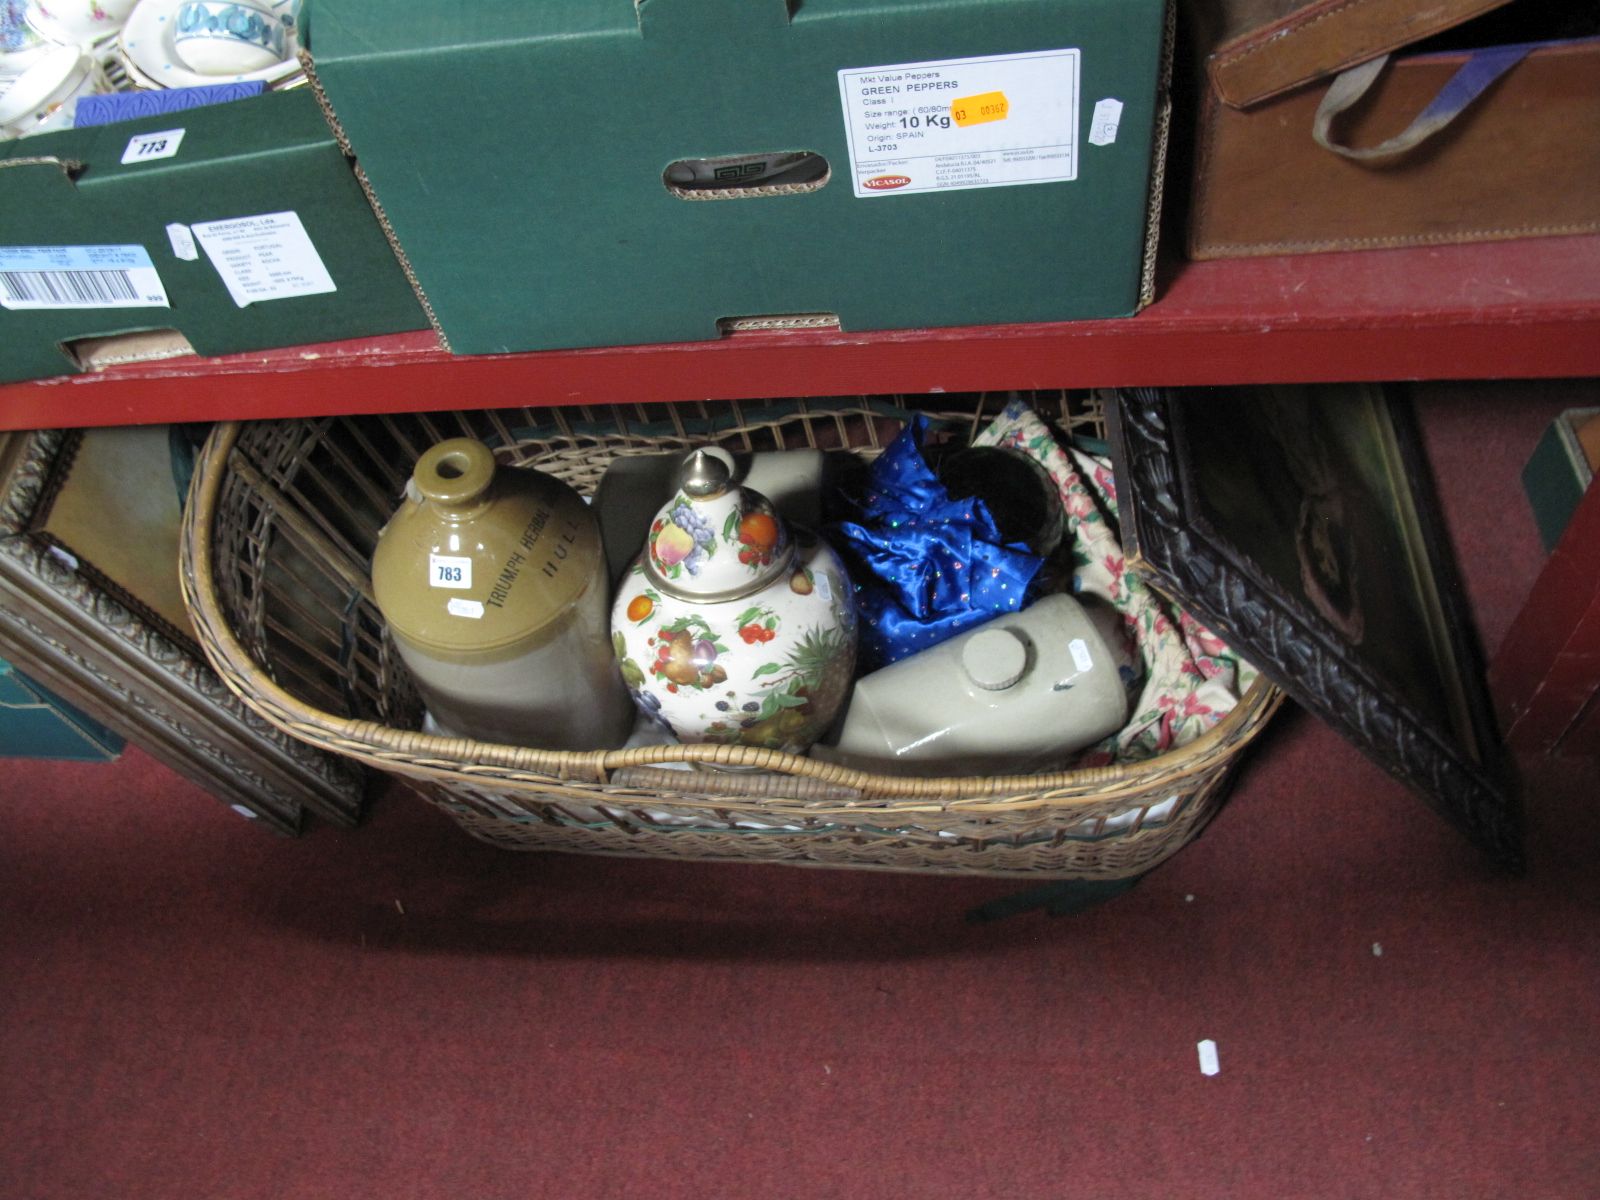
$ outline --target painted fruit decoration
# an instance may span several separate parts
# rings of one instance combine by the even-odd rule
[[[681,741],[753,745],[801,754],[828,729],[847,697],[853,676],[857,622],[852,590],[840,559],[824,541],[807,531],[788,529],[764,495],[735,485],[733,459],[718,449],[694,451],[683,462],[677,492],[653,521],[646,546],[620,584],[613,609],[613,646],[625,681],[639,708]]]

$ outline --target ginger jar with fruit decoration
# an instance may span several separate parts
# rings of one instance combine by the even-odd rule
[[[737,484],[733,457],[718,448],[692,451],[682,462],[674,495],[652,522],[644,549],[619,583],[612,614],[613,643],[623,678],[640,709],[681,742],[746,745],[802,753],[830,727],[851,689],[857,633],[854,593],[840,558],[817,534],[784,524],[765,495]]]

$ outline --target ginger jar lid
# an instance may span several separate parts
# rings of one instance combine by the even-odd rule
[[[594,565],[601,555],[597,523],[581,496],[565,482],[542,471],[498,465],[490,448],[476,439],[455,438],[434,445],[418,459],[404,500],[381,534],[372,562],[372,582],[380,610],[394,631],[405,640],[436,652],[488,651],[540,636],[563,616],[594,583]]]
[[[714,602],[746,596],[785,577],[793,552],[792,536],[767,496],[737,484],[735,462],[725,450],[713,447],[694,450],[681,463],[674,497],[658,512],[650,528],[643,557],[645,572],[655,586],[674,596]]]

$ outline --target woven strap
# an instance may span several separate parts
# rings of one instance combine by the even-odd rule
[[[1324,148],[1347,159],[1370,165],[1383,166],[1396,160],[1448,125],[1494,82],[1513,67],[1540,43],[1526,43],[1475,50],[1416,118],[1402,132],[1376,146],[1365,148],[1348,147],[1334,139],[1330,130],[1335,118],[1358,102],[1380,77],[1391,56],[1384,55],[1341,72],[1331,83],[1316,112],[1313,124],[1313,139]]]

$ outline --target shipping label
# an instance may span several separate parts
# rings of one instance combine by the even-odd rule
[[[839,70],[838,74],[855,196],[865,197],[1065,181],[1077,179],[1080,50],[1062,49],[1013,54]]]
[[[221,277],[235,303],[241,308],[255,302],[336,292],[337,288],[296,212],[288,211],[193,224],[191,232]]]
[[[147,250],[142,245],[84,245],[76,246],[0,246],[0,307],[12,310],[107,309],[153,307],[170,307],[168,296]]]

